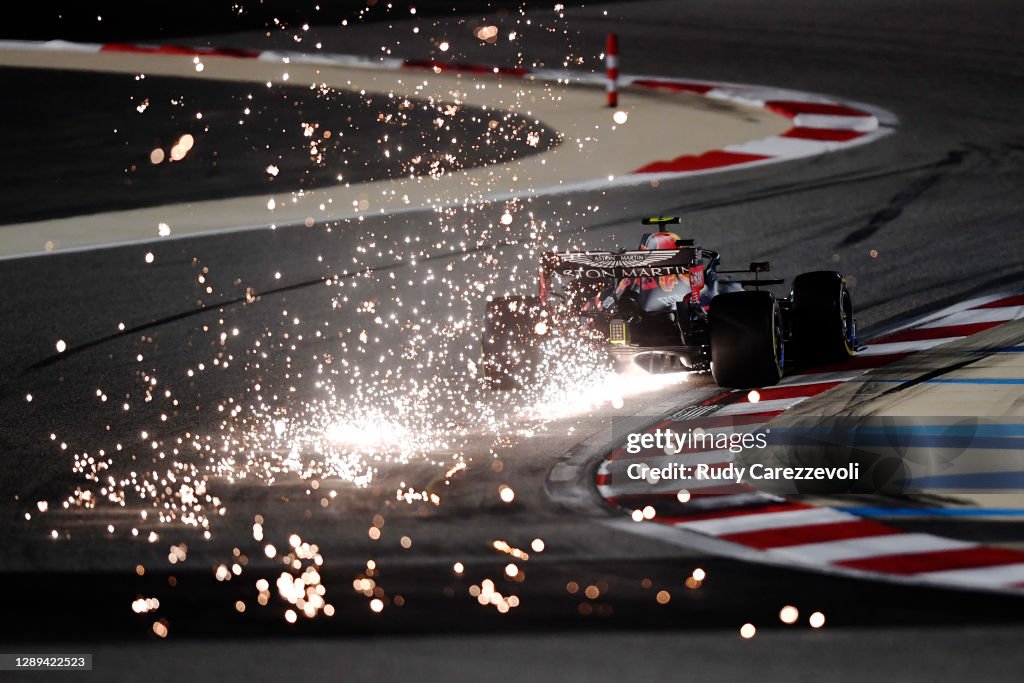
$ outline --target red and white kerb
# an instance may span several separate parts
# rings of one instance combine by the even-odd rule
[[[631,465],[706,465],[713,470],[725,469],[734,459],[730,451],[701,448],[686,449],[673,454],[655,450],[631,455],[624,446],[616,449],[601,463],[595,476],[598,493],[609,503],[631,511],[651,507],[659,512],[650,521],[660,525],[662,533],[673,527],[726,542],[718,552],[764,561],[913,583],[1024,593],[1024,551],[1018,548],[1004,548],[905,530],[839,510],[766,494],[747,483],[727,479],[690,482],[682,492],[677,481],[663,479],[654,483],[628,476]],[[682,412],[691,414],[668,417],[648,429],[700,429],[710,433],[748,432],[761,429],[773,418],[798,404],[868,372],[928,349],[990,329],[1010,321],[1024,319],[1024,295],[986,297],[957,305],[873,341],[848,362],[810,369],[785,377],[778,385],[753,392],[727,391]],[[712,498],[715,506],[686,508],[690,503]]]

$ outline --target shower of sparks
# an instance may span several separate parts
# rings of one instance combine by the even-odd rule
[[[496,393],[485,385],[478,366],[480,317],[486,298],[533,289],[533,267],[499,271],[491,254],[474,252],[452,259],[451,267],[410,265],[406,282],[419,288],[410,299],[398,292],[391,273],[357,270],[352,277],[328,276],[323,285],[333,290],[332,318],[305,321],[271,298],[252,297],[252,305],[281,305],[281,326],[252,332],[223,323],[208,327],[214,353],[194,363],[183,378],[160,378],[156,370],[140,371],[141,395],[115,407],[129,411],[135,401],[167,404],[167,413],[176,414],[190,382],[200,376],[239,364],[250,378],[245,393],[209,407],[220,416],[217,429],[204,433],[173,429],[173,420],[139,430],[136,441],[87,452],[72,452],[73,469],[82,482],[59,503],[63,509],[126,508],[139,510],[132,532],[155,543],[169,525],[197,529],[208,539],[218,519],[228,512],[217,489],[250,481],[263,486],[301,480],[313,491],[327,485],[321,504],[325,508],[340,488],[368,488],[380,472],[416,462],[436,467],[443,481],[458,475],[474,457],[496,453],[518,440],[539,435],[557,421],[605,406],[621,407],[631,396],[684,382],[687,375],[616,374],[601,347],[584,347],[571,335],[549,334],[543,343],[537,380],[515,390]],[[292,542],[284,554],[273,544],[260,545],[256,553],[287,566],[273,582],[287,605],[286,622],[333,612],[318,582],[319,553]],[[386,251],[395,259],[412,264],[451,243],[415,244],[403,254],[382,237],[364,234],[354,264]],[[292,368],[306,348],[313,371],[305,383],[267,387],[263,367],[276,361]],[[437,491],[404,484],[394,494],[399,502],[437,506],[444,500]],[[503,613],[519,605],[516,596],[504,596],[484,581],[475,597]],[[425,307],[428,290],[441,291],[451,304],[442,316],[431,315]],[[356,588],[372,595],[371,611],[380,612],[389,604],[366,576]],[[223,563],[214,568],[215,579],[228,582],[242,570],[240,563]],[[554,233],[525,249],[530,260],[554,245]],[[494,541],[495,549],[524,562],[529,554],[503,541]],[[463,247],[473,227],[466,224],[447,229]],[[172,565],[186,560],[186,545],[175,544],[167,557]],[[509,504],[516,499],[514,488],[502,483],[497,490],[498,499]],[[266,533],[261,519],[252,525],[252,538],[259,543]],[[196,284],[211,289],[213,275],[204,268]],[[521,582],[526,575],[518,566],[511,565],[507,577]],[[544,227],[524,220],[524,229],[543,235]],[[370,540],[381,539],[381,524],[369,527]],[[266,605],[270,594],[260,589],[256,602]],[[636,511],[640,520],[652,518],[654,510]],[[543,540],[532,541],[533,552],[544,550]],[[135,458],[127,472],[123,458],[126,453]],[[412,547],[412,540],[403,536],[403,548]]]
[[[577,237],[580,229],[600,208],[566,205],[562,219],[540,220],[532,209],[536,196],[493,202],[485,197],[504,185],[499,175],[492,180],[469,184],[463,206],[437,206],[414,235],[390,231],[387,221],[374,222],[377,198],[368,194],[352,202],[359,218],[332,222],[310,215],[305,228],[346,236],[345,256],[308,255],[329,307],[309,314],[275,293],[310,276],[284,260],[265,273],[266,284],[227,282],[195,257],[192,264],[197,303],[209,307],[238,289],[239,302],[271,312],[278,322],[250,330],[224,307],[205,322],[186,352],[191,367],[174,377],[149,360],[153,337],[143,337],[129,358],[138,388],[126,396],[97,388],[97,419],[129,420],[140,407],[159,416],[135,427],[136,436],[86,448],[51,433],[48,440],[69,460],[76,482],[62,499],[34,503],[37,516],[105,510],[131,514],[106,531],[150,544],[172,566],[194,561],[195,547],[174,536],[188,531],[208,542],[227,509],[225,491],[241,486],[299,485],[318,510],[329,508],[339,492],[360,492],[409,464],[436,470],[435,485],[402,481],[389,501],[428,510],[444,505],[445,485],[481,460],[489,465],[500,451],[549,430],[559,421],[604,408],[625,409],[631,398],[686,382],[686,373],[655,375],[615,373],[604,349],[541,322],[532,331],[543,338],[535,381],[497,394],[485,384],[479,360],[483,310],[493,297],[536,294],[536,267],[546,250],[591,247]],[[344,183],[351,177],[344,140],[375,134],[377,160],[393,176],[428,181],[469,167],[473,157],[497,163],[511,159],[510,145],[533,153],[563,142],[529,116],[527,91],[514,92],[512,111],[474,110],[463,103],[464,93],[453,90],[448,101],[414,101],[401,96],[363,93],[360,106],[373,107],[379,130],[304,120],[290,131],[305,162]],[[286,623],[335,614],[321,577],[325,560],[320,548],[294,533],[282,537],[258,514],[231,554],[208,568],[216,582],[244,582],[257,590],[232,603],[239,614],[277,605]],[[209,148],[203,127],[217,119],[209,109],[189,114],[191,133],[180,129],[141,156],[155,166],[188,168]],[[295,201],[304,191],[289,185],[287,159],[276,153],[261,159],[254,171],[275,189],[258,200],[270,213]],[[373,615],[404,603],[403,597],[385,592],[374,560],[351,583]],[[242,389],[211,404],[192,399],[197,386],[229,370],[243,374]],[[529,553],[500,538],[491,546],[506,562],[501,581],[524,582]],[[520,605],[518,596],[502,594],[490,578],[468,587],[471,597],[503,614]],[[514,30],[489,24],[472,29],[477,41],[494,44],[502,34],[518,45],[529,30],[555,30],[519,17]],[[375,517],[364,541],[380,546],[393,542],[414,553],[413,536],[384,533],[384,519]],[[231,116],[233,125],[250,121],[259,104],[252,94]],[[401,134],[415,114],[426,117],[428,131],[418,140]],[[130,606],[137,615],[158,611],[159,600],[138,595]],[[160,105],[142,97],[134,106],[143,121],[156,117]],[[506,505],[516,501],[516,490],[502,483],[489,494]],[[458,54],[457,44],[438,36],[431,41],[448,59]],[[157,637],[168,637],[168,623],[159,619],[150,626]],[[56,543],[68,536],[47,521],[45,531]],[[570,50],[563,65],[582,65],[586,59]],[[330,97],[332,88],[320,84],[309,89],[317,97]],[[639,521],[653,519],[653,507],[635,511]],[[545,552],[545,541],[533,537],[529,551]],[[562,27],[562,5],[555,5],[554,26]],[[171,225],[159,222],[157,236],[169,237]],[[455,561],[451,572],[461,577],[467,567]],[[260,575],[250,559],[275,571]],[[154,252],[143,253],[145,264],[157,262]],[[192,62],[197,73],[206,68],[198,56]],[[626,112],[618,111],[613,121],[626,124]],[[537,66],[519,55],[516,66]],[[185,108],[184,98],[171,100],[173,107]],[[512,177],[526,189],[533,180]],[[60,338],[56,353],[70,349]],[[172,259],[161,251],[160,266]]]
[[[160,605],[159,600],[155,598],[147,598],[139,597],[131,603],[131,610],[137,614],[143,614],[148,612],[157,610]]]
[[[282,557],[281,562],[287,568],[280,573],[275,582],[279,594],[282,599],[296,608],[298,614],[310,619],[316,617],[320,612],[333,613],[333,607],[325,599],[327,591],[321,580],[320,569],[324,562],[317,545],[305,542],[295,534],[290,539],[291,551]],[[256,586],[262,595],[267,590],[265,582]]]
[[[523,561],[529,560],[529,555],[520,549],[511,546],[506,542],[502,540],[494,540],[493,545],[494,549]]]
[[[494,581],[490,579],[484,579],[479,585],[475,584],[470,586],[468,590],[469,594],[473,597],[483,606],[492,606],[500,613],[504,614],[508,612],[512,609],[519,606],[520,602],[518,597],[514,595],[510,595],[506,596],[497,590]]]
[[[499,496],[502,501],[506,503],[510,503],[514,500],[515,496],[514,490],[508,486],[502,485],[499,489]]]

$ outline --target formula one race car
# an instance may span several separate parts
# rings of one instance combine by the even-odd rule
[[[856,347],[856,328],[850,295],[843,275],[830,271],[808,272],[795,277],[789,297],[779,298],[761,287],[782,284],[784,280],[761,277],[769,271],[769,262],[755,262],[743,271],[719,269],[720,254],[669,232],[645,233],[637,251],[546,252],[542,260],[538,296],[507,296],[489,300],[482,342],[484,375],[492,386],[503,388],[525,384],[534,378],[544,339],[555,335],[605,347],[621,371],[632,365],[653,373],[683,371],[710,372],[721,387],[744,389],[777,384],[788,367],[837,362],[852,356]],[[678,217],[644,218],[643,225],[679,224]]]

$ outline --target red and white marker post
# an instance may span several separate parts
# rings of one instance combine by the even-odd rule
[[[607,107],[617,107],[617,102],[618,57],[618,43],[616,34],[608,34],[606,42],[607,102]]]

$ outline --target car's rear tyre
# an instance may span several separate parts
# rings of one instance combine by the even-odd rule
[[[844,361],[854,354],[856,342],[856,331],[851,297],[844,278],[840,273],[829,271],[818,271],[801,274],[794,279],[791,296],[793,317],[791,340],[795,358],[801,365],[827,364]]]
[[[782,377],[784,354],[782,315],[777,301],[770,292],[742,292],[720,294],[711,301],[709,317],[712,374],[717,384],[725,388],[746,389],[776,384]]]
[[[481,339],[483,376],[489,386],[496,389],[511,389],[527,383],[533,376],[534,367],[539,357],[535,327],[540,319],[541,305],[538,297],[509,296],[496,298],[488,302],[483,334]]]

